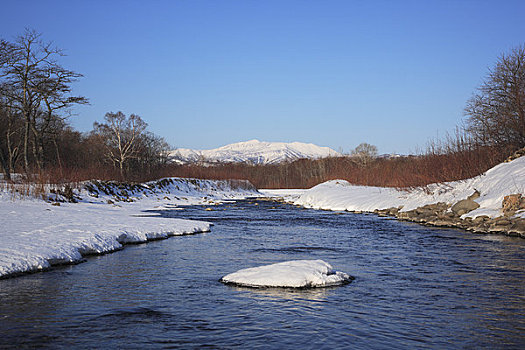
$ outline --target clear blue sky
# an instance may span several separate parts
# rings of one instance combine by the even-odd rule
[[[139,114],[150,125],[150,130],[164,137],[172,146],[204,149],[256,138],[267,141],[304,141],[347,151],[363,141],[377,145],[381,153],[407,153],[425,145],[428,140],[452,130],[461,122],[464,105],[500,54],[525,42],[525,1],[306,1],[222,1],[218,0],[202,1],[3,1],[1,5],[0,37],[12,39],[27,27],[37,30],[67,53],[62,65],[85,75],[75,86],[75,92],[89,98],[91,105],[75,108],[72,126],[86,132],[109,111]]]

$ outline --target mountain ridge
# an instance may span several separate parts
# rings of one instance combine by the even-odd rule
[[[295,142],[269,142],[255,139],[247,141],[239,142],[230,144],[213,149],[205,150],[198,150],[183,148],[178,148],[169,153],[170,160],[180,164],[201,163],[208,164],[231,163],[270,164],[274,164],[304,158],[320,158],[332,156],[339,156],[340,154],[331,148],[319,146],[311,143]]]

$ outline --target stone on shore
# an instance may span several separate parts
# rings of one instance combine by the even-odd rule
[[[460,216],[465,214],[480,207],[478,203],[473,200],[469,199],[464,199],[466,200],[461,200],[452,206],[451,209],[456,215]]]

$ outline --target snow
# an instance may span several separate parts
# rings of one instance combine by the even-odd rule
[[[510,194],[525,193],[525,156],[509,162],[499,164],[482,175],[468,180],[429,185],[425,188],[419,188],[411,190],[401,190],[393,188],[389,188],[362,186],[355,186],[343,180],[332,180],[316,186],[306,191],[293,201],[294,204],[318,209],[372,212],[377,209],[384,209],[402,206],[402,211],[408,211],[429,204],[441,202],[453,204],[473,194],[476,189],[481,195],[476,201],[481,207],[462,216],[475,218],[476,216],[486,215],[492,218],[503,215],[501,211],[503,198]],[[518,211],[517,216],[525,217],[525,211]]]
[[[134,202],[139,201],[144,205],[157,208],[167,208],[171,209],[180,205],[214,205],[225,201],[241,199],[249,197],[258,197],[262,196],[252,184],[247,181],[241,180],[209,180],[178,178],[166,178],[146,183],[130,188],[119,187],[113,183],[93,182],[94,186],[90,186],[93,191],[84,188],[81,192],[82,200],[91,203],[105,203],[109,200],[117,201],[120,200],[117,204],[121,206],[129,205],[129,201],[121,199],[127,199]]]
[[[294,143],[274,142],[264,142],[256,140],[241,142],[228,145],[219,148],[207,150],[196,150],[180,148],[170,152],[170,157],[175,161],[179,163],[189,163],[203,161],[208,164],[219,163],[245,162],[253,164],[272,164],[304,158],[319,158],[333,156],[339,156],[339,153],[327,147],[321,147],[310,143],[292,142]]]
[[[162,217],[146,210],[179,209],[184,205],[197,204],[212,205],[224,200],[237,199],[260,195],[253,189],[234,188],[231,182],[221,181],[182,179],[175,178],[145,184],[132,191],[128,189],[128,197],[124,199],[124,193],[115,184],[107,183],[101,187],[108,191],[114,191],[112,195],[85,190],[76,191],[80,203],[61,203],[57,206],[36,198],[18,198],[6,189],[0,191],[0,216],[2,220],[2,227],[0,231],[0,277],[46,269],[54,265],[75,263],[83,260],[85,255],[107,253],[123,248],[124,244],[146,242],[151,240],[167,238],[171,236],[199,233],[209,231],[211,223]],[[108,204],[108,200],[112,200],[115,204]]]
[[[128,210],[108,205],[79,203],[75,204],[63,204],[59,207],[35,201],[0,202],[0,215],[3,219],[0,237],[0,276],[46,269],[53,265],[80,262],[85,255],[106,253],[121,249],[124,243],[139,243],[171,236],[210,231],[210,223],[157,217],[139,217],[140,211]]]
[[[331,265],[322,260],[294,260],[268,265],[243,269],[225,276],[221,278],[221,282],[240,286],[253,287],[270,287],[293,288],[301,288],[324,287],[340,285],[349,282],[352,278],[347,274],[342,272],[334,271]]]
[[[268,197],[278,197],[288,202],[293,202],[296,200],[303,194],[308,190],[304,189],[259,189],[259,192]]]

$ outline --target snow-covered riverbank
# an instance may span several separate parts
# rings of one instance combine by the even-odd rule
[[[7,190],[0,192],[0,216],[2,220],[0,231],[0,277],[8,276],[45,269],[55,265],[80,262],[87,255],[108,253],[122,248],[124,244],[145,242],[150,240],[166,238],[171,236],[197,233],[209,231],[211,224],[204,222],[165,218],[146,212],[152,209],[156,210],[181,208],[185,205],[213,205],[222,201],[246,198],[260,195],[249,183],[239,182],[182,179],[172,178],[135,186],[98,182],[87,183],[72,192],[72,196],[52,194],[47,196],[62,201],[66,196],[78,203],[44,201],[36,198],[23,198]]]
[[[525,156],[509,162],[500,164],[480,176],[468,180],[437,184],[411,190],[401,190],[390,188],[355,186],[343,180],[327,181],[308,190],[264,190],[265,195],[280,196],[294,204],[310,208],[341,211],[364,212],[373,212],[433,225],[460,227],[470,229],[476,232],[497,232],[508,233],[525,236]]]

